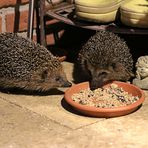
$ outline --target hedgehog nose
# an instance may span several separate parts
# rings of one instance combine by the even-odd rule
[[[90,89],[93,90],[97,89],[98,87],[90,85]]]
[[[100,88],[104,85],[103,84],[102,82],[96,82],[92,81],[91,83],[90,81],[90,89],[93,90],[98,89],[96,88]]]
[[[68,87],[72,86],[72,83],[68,81],[67,80],[64,84],[64,87]]]

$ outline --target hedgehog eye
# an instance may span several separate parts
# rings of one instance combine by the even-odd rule
[[[104,75],[104,76],[107,75],[107,72],[102,72],[98,74],[98,77]]]
[[[56,81],[60,81],[61,77],[56,77],[55,79]]]
[[[48,74],[48,70],[44,70],[46,71],[43,71],[42,76],[41,74],[42,79],[46,79]]]
[[[116,63],[112,63],[113,70],[114,69],[116,68]]]

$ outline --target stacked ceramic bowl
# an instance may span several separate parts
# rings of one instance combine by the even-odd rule
[[[102,23],[106,23],[115,21],[116,17],[117,17],[117,13],[121,4],[124,0],[75,0],[76,16],[81,19],[94,22]]]
[[[121,20],[123,24],[134,27],[143,28],[148,28],[148,0],[127,0],[123,3],[122,4],[120,9],[121,15]]]

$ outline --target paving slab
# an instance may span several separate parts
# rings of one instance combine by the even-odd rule
[[[91,124],[97,122],[98,120],[102,120],[104,119],[93,118],[82,116],[81,116],[76,112],[68,105],[67,105],[63,99],[63,96],[42,96],[44,97],[38,96],[28,96],[22,95],[16,96],[18,95],[12,95],[8,94],[0,93],[0,96],[4,99],[12,103],[14,103],[20,106],[29,110],[37,113],[41,115],[45,116],[53,121],[70,128],[73,129],[79,128],[83,126]]]
[[[54,142],[51,138],[51,145],[54,147],[60,147],[79,148],[77,147],[86,148],[91,148],[89,147],[98,148],[127,148],[144,148],[148,147],[148,125],[147,127],[148,119],[148,115],[147,117],[148,111],[148,105],[144,105],[137,111],[132,114],[120,117],[112,118],[101,121],[103,122],[98,122],[88,126],[83,127],[83,128],[72,131],[70,131],[61,136],[58,135],[54,137]]]
[[[54,136],[58,134],[62,134],[65,132],[69,131],[70,129],[60,125],[52,121],[45,117],[21,108],[22,107],[18,106],[9,103],[0,98],[0,147],[3,148],[27,148],[42,147],[47,148],[50,144],[49,139]]]

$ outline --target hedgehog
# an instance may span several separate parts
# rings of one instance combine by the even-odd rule
[[[0,36],[0,87],[6,89],[17,88],[25,90],[36,91],[47,91],[53,88],[60,87],[67,87],[71,86],[71,84],[67,79],[66,75],[64,71],[60,60],[55,56],[46,48],[37,43],[36,43],[29,39],[28,38],[22,37],[15,33],[1,33]]]
[[[89,38],[87,42],[82,45],[82,47],[79,52],[78,57],[78,63],[86,80],[90,81],[90,85],[91,89],[95,89],[104,85],[104,84],[114,80],[121,81],[127,81],[134,77],[133,66],[133,60],[132,55],[128,46],[124,40],[116,34],[112,32],[106,31],[97,31],[94,35]]]

